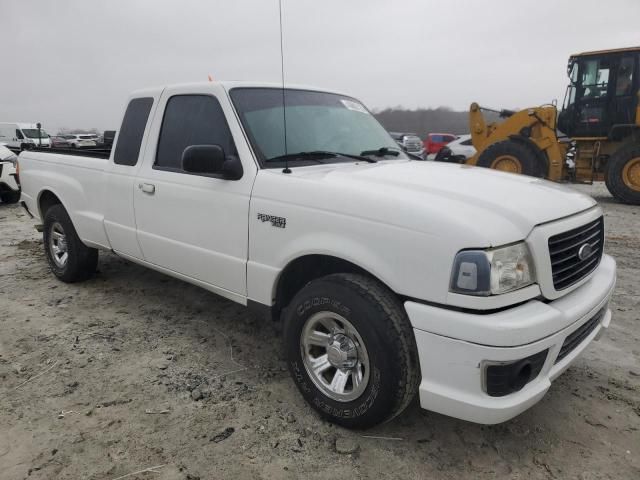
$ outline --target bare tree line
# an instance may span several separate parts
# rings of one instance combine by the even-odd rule
[[[59,129],[58,130],[58,134],[64,135],[65,134],[100,134],[103,132],[102,131],[96,128],[88,128],[90,129],[82,128],[73,128],[63,127]]]

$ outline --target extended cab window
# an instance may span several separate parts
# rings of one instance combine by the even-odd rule
[[[147,97],[133,99],[129,104],[125,113],[114,155],[114,164],[133,166],[137,163],[141,146],[142,139],[153,102],[153,98]]]
[[[238,155],[223,111],[221,106],[216,98],[208,95],[178,95],[170,98],[166,107],[162,124],[156,157],[155,168],[182,171],[181,164],[182,155],[186,147],[193,145],[220,145],[228,155]]]

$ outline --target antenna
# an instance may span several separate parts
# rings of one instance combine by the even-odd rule
[[[288,160],[287,156],[288,151],[287,146],[287,131],[286,114],[285,91],[284,61],[283,46],[283,39],[282,16],[282,0],[278,0],[279,4],[279,15],[280,37],[281,63],[282,96],[283,114],[284,137],[285,157],[285,167],[282,172],[286,174],[292,173],[288,166]]]

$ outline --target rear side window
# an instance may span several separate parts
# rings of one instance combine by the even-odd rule
[[[472,139],[468,139],[463,141],[462,140],[461,145],[467,146],[471,146],[472,144]]]
[[[133,166],[137,163],[141,146],[142,139],[153,102],[153,98],[149,97],[132,99],[125,113],[117,143],[114,156],[114,164]]]
[[[431,137],[431,141],[435,143],[439,143],[443,142],[443,136],[441,135],[432,135]]]
[[[208,95],[178,95],[170,98],[167,103],[161,128],[155,164],[157,168],[182,171],[181,162],[183,152],[189,145],[220,145],[228,155],[238,155],[224,114],[221,106],[216,98]]]

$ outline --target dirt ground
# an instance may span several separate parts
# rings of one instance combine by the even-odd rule
[[[272,479],[288,478],[553,479],[640,479],[640,208],[617,204],[601,185],[580,188],[596,197],[606,211],[607,251],[618,260],[619,278],[612,305],[614,316],[609,333],[589,347],[575,365],[559,378],[539,404],[510,422],[495,426],[480,426],[421,410],[416,402],[395,421],[365,432],[348,431],[324,422],[305,404],[289,377],[282,358],[280,340],[272,326],[252,316],[244,308],[197,288],[127,262],[109,253],[101,254],[98,275],[87,283],[68,285],[57,281],[48,271],[40,236],[19,206],[0,204],[0,479]]]

